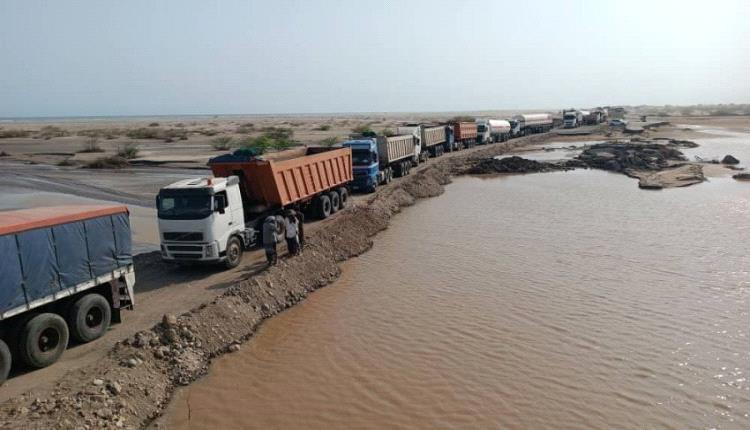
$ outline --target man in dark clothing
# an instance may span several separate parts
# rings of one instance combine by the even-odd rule
[[[300,211],[293,211],[298,223],[298,231],[299,253],[303,250],[305,242],[304,233],[304,214]]]
[[[265,219],[262,230],[263,238],[263,243],[265,252],[269,266],[277,264],[277,239],[278,227],[277,218],[270,216]]]

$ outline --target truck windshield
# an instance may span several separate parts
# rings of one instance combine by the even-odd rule
[[[212,211],[212,196],[207,194],[172,194],[163,192],[159,194],[158,203],[158,217],[162,219],[202,219],[208,217]]]
[[[372,152],[368,149],[353,149],[352,154],[352,161],[353,165],[362,166],[369,166],[373,161],[373,156]]]
[[[566,114],[564,117],[565,120],[571,120],[576,118],[576,115],[574,114]]]
[[[481,124],[477,126],[477,131],[481,133],[486,131],[486,125],[482,124]]]

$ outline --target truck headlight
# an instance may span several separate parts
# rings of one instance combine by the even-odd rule
[[[218,256],[218,250],[217,252],[218,247],[216,242],[213,242],[205,246],[205,257],[213,257]]]

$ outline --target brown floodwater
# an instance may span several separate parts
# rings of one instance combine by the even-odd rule
[[[209,376],[178,393],[167,418],[171,428],[282,428],[286,429],[381,428],[750,428],[750,355],[748,301],[750,294],[750,185],[723,176],[690,188],[655,191],[639,191],[636,180],[612,173],[582,170],[484,179],[469,177],[456,179],[440,197],[419,202],[398,215],[389,229],[378,236],[373,250],[344,264],[341,279],[268,322],[242,350],[214,361]],[[750,142],[747,135],[730,137],[740,146]],[[745,145],[726,149],[750,156]]]

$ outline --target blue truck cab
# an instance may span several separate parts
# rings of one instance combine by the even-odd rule
[[[351,148],[352,152],[352,157],[353,173],[354,179],[352,183],[352,189],[360,191],[373,191],[382,181],[382,174],[380,167],[378,153],[378,147],[376,138],[363,137],[344,142],[341,146]]]

